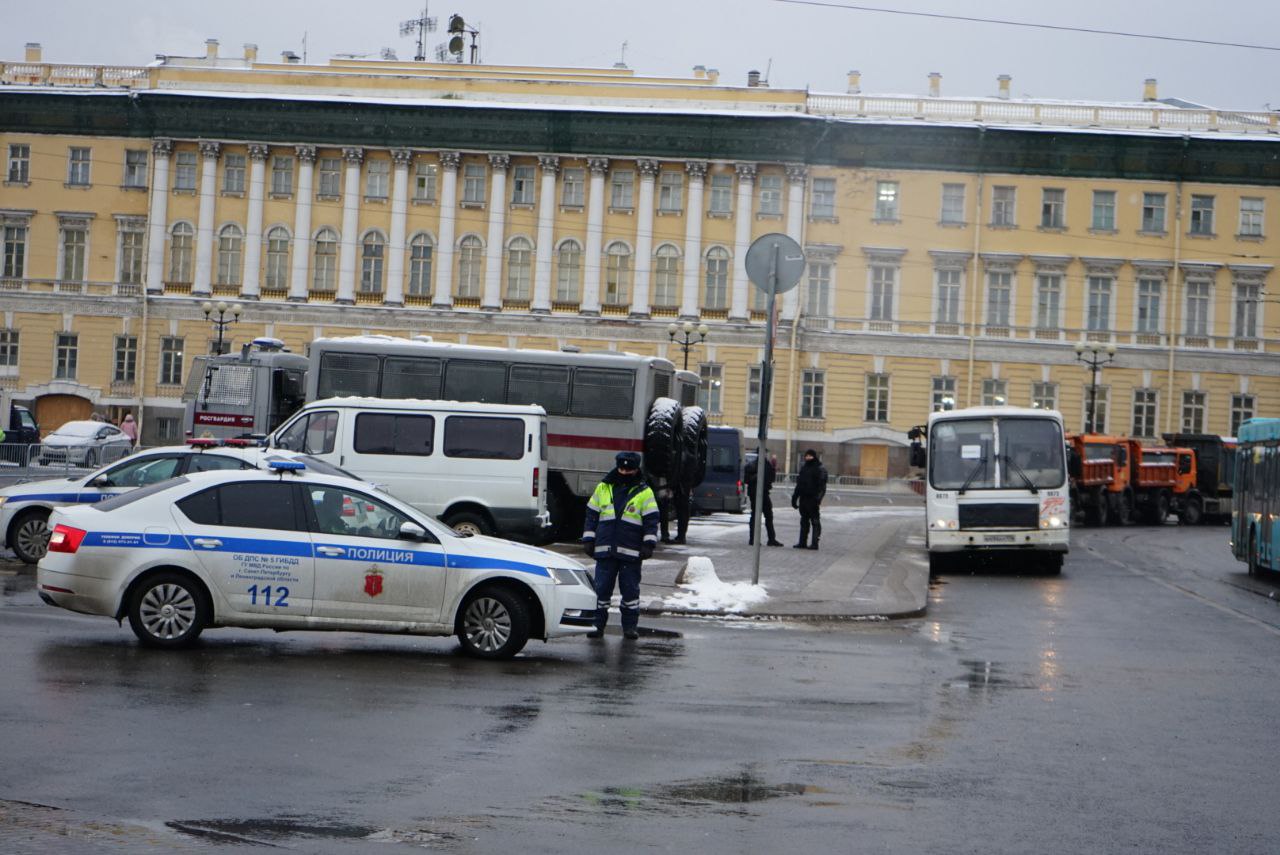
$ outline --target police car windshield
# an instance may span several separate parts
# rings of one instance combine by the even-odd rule
[[[165,480],[136,489],[90,505],[94,510],[103,511],[109,511],[126,506],[136,501],[189,482],[186,477],[180,476]]]

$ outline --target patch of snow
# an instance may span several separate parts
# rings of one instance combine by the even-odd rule
[[[743,582],[724,582],[717,577],[712,560],[704,556],[691,556],[677,579],[680,590],[664,598],[661,605],[665,608],[696,611],[742,612],[768,599],[768,593],[764,587]]]

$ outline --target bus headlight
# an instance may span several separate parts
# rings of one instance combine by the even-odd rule
[[[958,529],[958,523],[957,519],[939,518],[934,520],[932,528],[946,530],[953,530]]]
[[[1057,515],[1051,515],[1046,517],[1041,517],[1041,528],[1048,528],[1052,529],[1061,528],[1065,525],[1063,518]]]

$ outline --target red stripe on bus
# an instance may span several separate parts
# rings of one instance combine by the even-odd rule
[[[615,437],[605,437],[563,434],[548,434],[548,440],[550,445],[565,447],[599,450],[620,451],[632,451],[643,452],[644,440]]]

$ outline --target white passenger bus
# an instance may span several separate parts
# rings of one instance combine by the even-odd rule
[[[926,429],[913,429],[912,464],[926,467],[926,540],[931,570],[941,570],[952,556],[968,553],[1021,553],[1036,560],[1051,573],[1059,572],[1068,549],[1070,510],[1064,433],[1061,415],[1057,411],[999,406],[936,412],[930,415]]]

